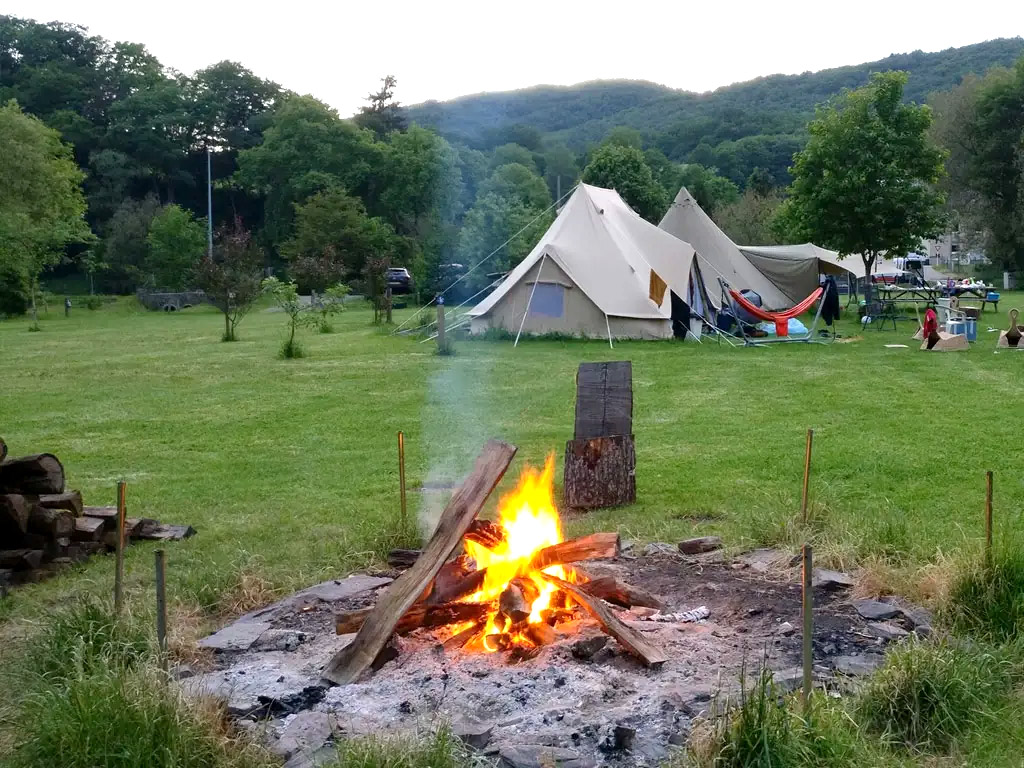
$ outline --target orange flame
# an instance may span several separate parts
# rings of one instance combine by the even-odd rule
[[[466,552],[475,560],[477,569],[486,569],[484,582],[480,590],[467,599],[471,602],[487,602],[496,601],[512,580],[518,577],[530,578],[540,593],[530,605],[530,615],[527,623],[539,623],[543,621],[541,612],[551,607],[551,600],[556,588],[538,575],[529,565],[532,555],[543,548],[563,541],[561,522],[553,497],[554,454],[547,456],[543,472],[528,466],[523,472],[516,488],[501,498],[498,509],[498,524],[504,529],[505,537],[493,550],[473,540],[465,540]],[[489,615],[484,635],[504,634],[509,628],[507,620],[495,610]],[[544,569],[545,573],[565,579],[565,570],[557,565]],[[512,644],[533,644],[521,636],[513,635]],[[499,649],[489,646],[485,639],[484,649],[491,653]]]

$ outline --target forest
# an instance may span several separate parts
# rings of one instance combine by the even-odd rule
[[[18,314],[28,309],[42,282],[71,291],[103,293],[183,289],[197,282],[195,266],[207,250],[207,171],[212,179],[211,225],[216,243],[245,242],[246,258],[298,282],[299,290],[324,290],[342,281],[358,292],[376,292],[387,266],[409,267],[420,299],[431,296],[483,259],[487,266],[465,282],[466,296],[518,262],[553,219],[557,202],[579,180],[615,188],[643,216],[656,222],[681,184],[739,241],[770,242],[778,233],[771,225],[815,107],[845,88],[863,85],[871,72],[897,67],[909,72],[904,97],[918,101],[975,83],[1022,55],[1024,39],[1004,39],[937,53],[910,53],[863,65],[794,76],[772,76],[699,95],[639,82],[600,82],[565,88],[547,87],[404,107],[395,77],[383,76],[358,114],[348,119],[313,96],[296,94],[254,74],[238,62],[220,61],[189,75],[167,68],[140,43],[106,41],[77,25],[0,16],[0,140],[10,147],[41,147],[59,166],[54,185],[80,179],[62,193],[68,212],[81,208],[86,227],[71,227],[53,255],[26,266],[26,236],[10,236],[0,250],[0,314]],[[14,232],[32,217],[28,193],[7,200],[8,231]],[[950,196],[968,210],[968,178],[950,173]],[[949,120],[937,120],[938,136],[951,145],[958,140]],[[13,190],[26,169],[14,164],[6,169]]]

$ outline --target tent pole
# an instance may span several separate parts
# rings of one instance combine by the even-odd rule
[[[609,319],[607,313],[605,314],[606,322],[606,327],[608,335],[609,345],[611,349],[614,349],[612,338],[610,330],[610,326]]]
[[[546,260],[546,253],[544,253],[537,272],[527,305],[525,309],[521,323],[514,343],[514,347],[517,347],[525,322],[527,316],[532,302],[537,285],[539,281],[544,264]]]

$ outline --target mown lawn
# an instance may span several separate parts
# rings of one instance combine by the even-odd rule
[[[458,480],[487,436],[498,436],[520,446],[514,469],[562,450],[573,429],[574,371],[581,360],[630,359],[634,365],[638,503],[631,508],[599,511],[570,521],[572,531],[616,528],[629,538],[668,540],[715,531],[735,547],[785,540],[799,506],[805,430],[815,428],[812,488],[817,531],[830,558],[847,561],[879,553],[897,561],[920,563],[979,540],[985,469],[996,472],[997,523],[1002,529],[1017,527],[1024,494],[1017,450],[1021,426],[1018,402],[1024,355],[994,354],[995,334],[985,334],[968,353],[922,354],[909,339],[911,323],[883,332],[844,323],[842,331],[864,337],[854,343],[749,349],[664,342],[603,342],[460,342],[455,357],[437,357],[429,344],[374,328],[368,311],[354,308],[340,317],[334,335],[303,334],[308,358],[288,361],[276,357],[284,315],[256,310],[240,325],[241,342],[222,344],[218,316],[206,307],[172,315],[139,311],[124,302],[96,312],[77,309],[69,320],[51,310],[40,333],[28,333],[26,320],[0,322],[0,429],[14,455],[51,450],[65,462],[71,487],[81,488],[88,504],[113,504],[115,481],[127,479],[130,514],[195,525],[200,535],[170,548],[170,589],[178,600],[215,608],[244,572],[255,572],[280,589],[292,588],[363,565],[395,543],[398,512],[396,430],[407,434],[409,485]],[[21,591],[0,605],[0,616],[23,616],[75,589],[106,589],[112,564],[100,558],[73,574]],[[150,583],[151,554],[139,546],[127,556],[131,586],[139,590]],[[431,506],[423,493],[409,492],[412,508]],[[886,350],[883,344],[903,342],[911,348]]]

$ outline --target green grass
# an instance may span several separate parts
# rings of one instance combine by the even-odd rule
[[[458,768],[470,764],[470,757],[467,750],[448,728],[442,727],[433,733],[425,733],[419,738],[382,737],[378,736],[347,740],[339,744],[337,760],[327,764],[326,768]]]
[[[954,578],[942,617],[956,633],[983,638],[991,642],[1009,642],[1024,635],[1024,552],[1015,547],[1000,547],[993,552],[989,561],[982,557],[965,561]]]
[[[625,359],[633,361],[638,503],[626,509],[601,510],[569,520],[569,533],[614,529],[628,537],[672,541],[695,535],[721,533],[730,547],[799,543],[809,535],[823,560],[844,567],[872,558],[911,571],[951,552],[979,550],[985,469],[995,470],[997,539],[1013,539],[1024,488],[1015,478],[1021,356],[996,351],[986,323],[1003,324],[1004,315],[984,314],[979,342],[967,353],[927,354],[916,350],[908,322],[897,333],[843,323],[843,333],[863,335],[857,343],[748,349],[669,342],[589,342],[566,340],[454,341],[454,356],[436,355],[436,345],[371,326],[371,311],[356,306],[332,319],[336,334],[302,333],[303,360],[282,360],[277,356],[286,331],[284,315],[255,310],[240,324],[238,343],[220,343],[221,317],[207,307],[169,314],[145,312],[126,299],[98,310],[44,313],[41,333],[27,333],[27,319],[0,321],[0,430],[15,455],[50,450],[64,460],[71,487],[81,489],[88,504],[112,504],[116,480],[126,479],[130,514],[195,525],[200,535],[168,547],[168,590],[175,605],[203,610],[209,622],[278,593],[364,567],[410,536],[398,528],[396,431],[406,433],[409,488],[462,477],[484,440],[496,435],[520,446],[505,489],[525,463],[539,464],[572,437],[576,366],[582,361]],[[20,659],[17,640],[48,620],[55,606],[112,594],[113,560],[96,558],[48,582],[18,590],[0,604],[0,638],[5,656],[0,685],[0,724],[19,699],[6,657]],[[152,546],[130,548],[126,566],[129,606],[140,617],[152,611]],[[806,428],[815,428],[811,524],[797,525]],[[437,502],[411,489],[411,514],[436,515]],[[910,349],[884,349],[886,343],[907,343]],[[1004,295],[1005,308],[1023,302]]]

